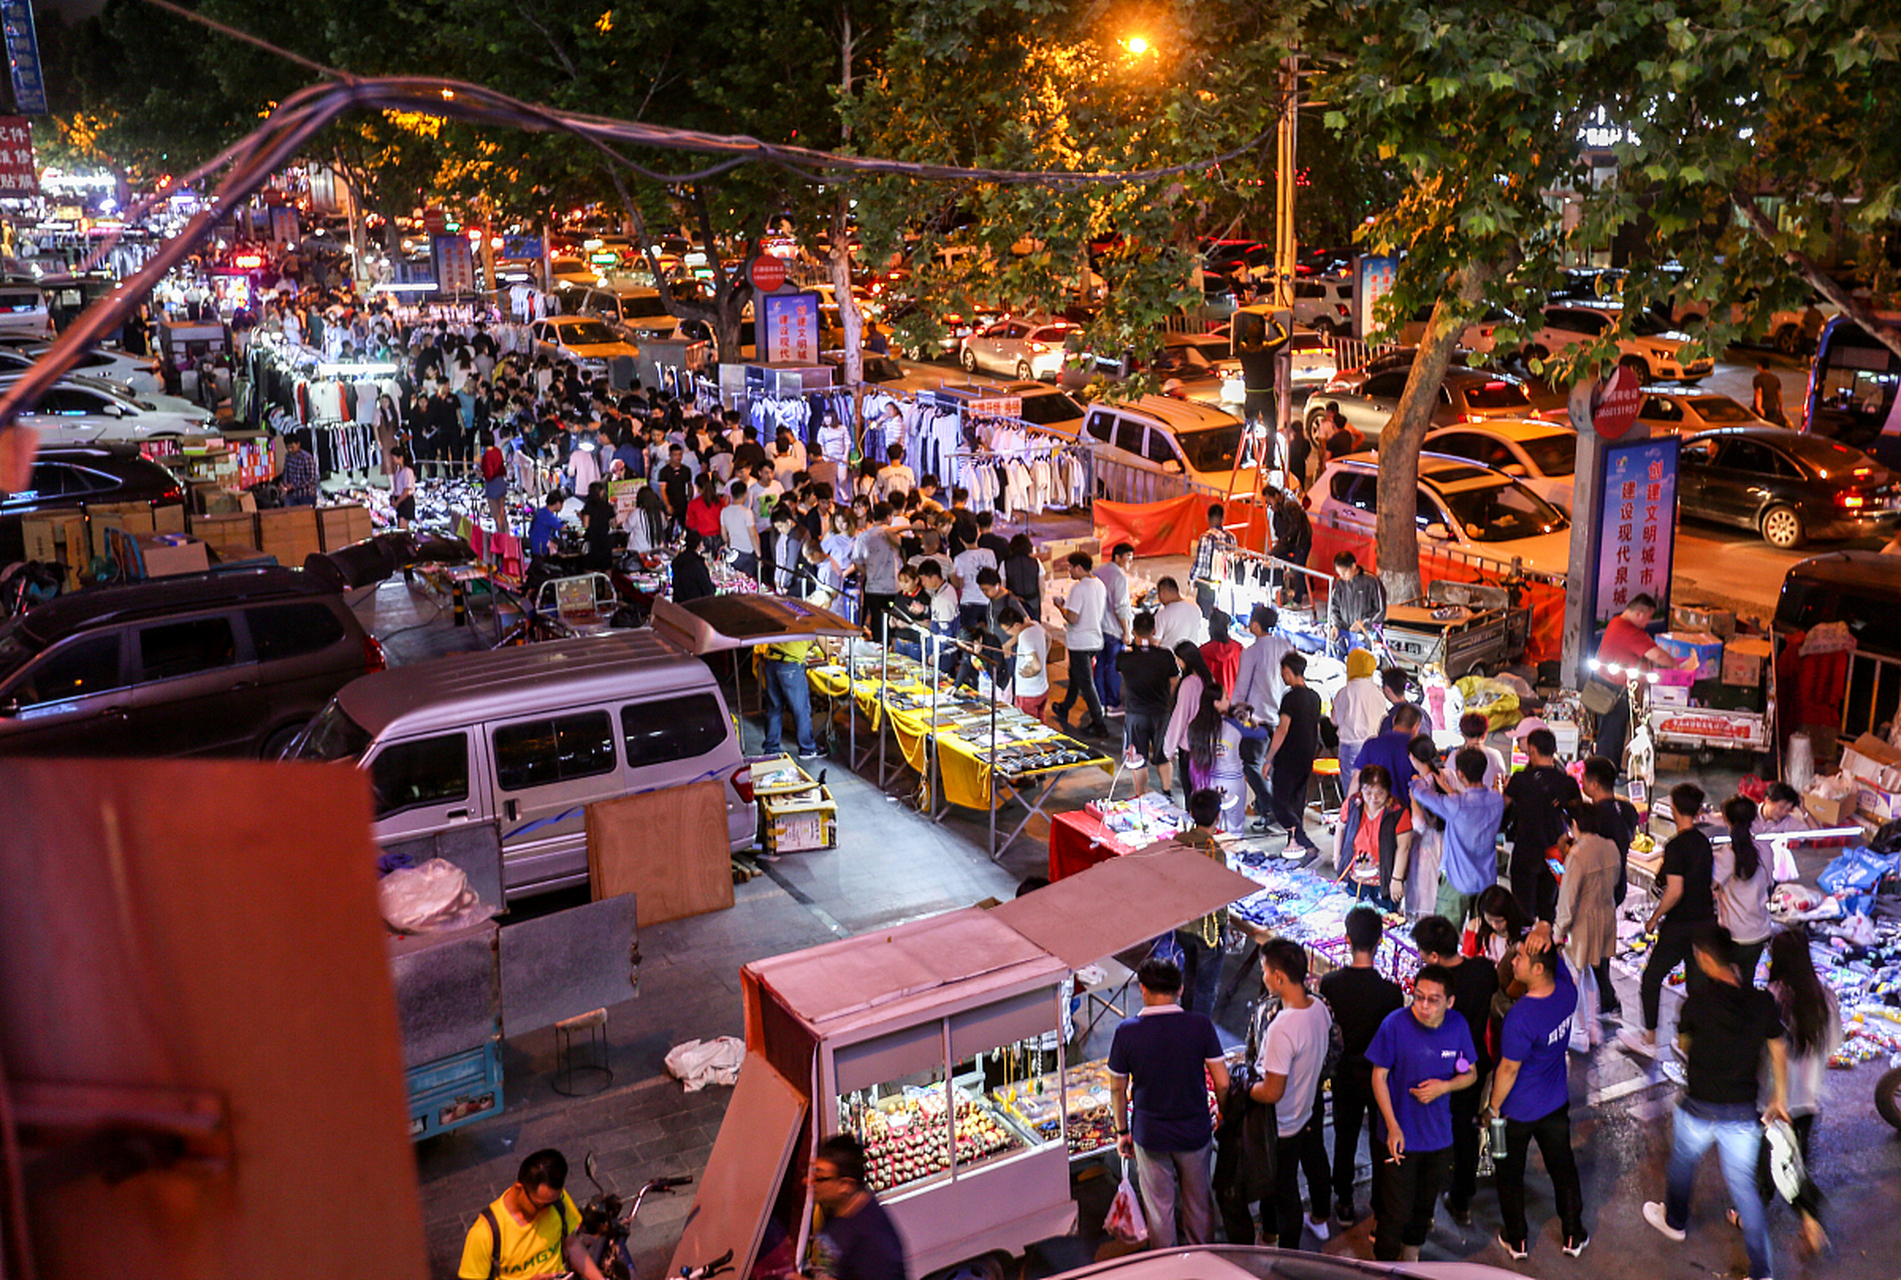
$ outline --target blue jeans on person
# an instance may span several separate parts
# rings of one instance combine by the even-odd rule
[[[1342,738],[1339,743],[1338,752],[1340,784],[1343,796],[1351,795],[1356,789],[1354,778],[1358,759],[1366,740],[1362,739],[1352,740]]]
[[[1756,1190],[1756,1171],[1759,1148],[1763,1139],[1759,1113],[1753,1104],[1709,1104],[1686,1099],[1674,1113],[1672,1149],[1667,1168],[1666,1220],[1673,1229],[1686,1230],[1696,1167],[1711,1146],[1717,1147],[1723,1180],[1742,1229],[1751,1277],[1764,1278],[1773,1275],[1765,1207]]]
[[[812,724],[809,687],[804,663],[767,659],[764,663],[764,694],[765,714],[764,751],[772,754],[781,750],[784,711],[789,710],[793,713],[800,754],[809,756],[817,753]]]
[[[1200,932],[1198,920],[1194,929],[1177,930],[1174,938],[1183,951],[1184,1008],[1214,1018],[1225,954],[1218,937],[1215,944],[1209,944]]]
[[[1095,684],[1101,704],[1106,708],[1119,707],[1122,700],[1121,678],[1116,665],[1117,656],[1125,649],[1121,636],[1108,634],[1105,629],[1102,646],[1095,661],[1094,676]]]
[[[1212,1244],[1214,1213],[1212,1190],[1212,1140],[1194,1151],[1153,1151],[1138,1145],[1134,1147],[1134,1163],[1152,1249],[1172,1248],[1177,1244]]]

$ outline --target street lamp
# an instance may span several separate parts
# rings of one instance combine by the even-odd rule
[[[1129,38],[1126,42],[1125,47],[1130,54],[1139,57],[1149,52],[1152,46],[1143,36],[1137,35]]]

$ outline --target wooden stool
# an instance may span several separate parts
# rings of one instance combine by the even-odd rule
[[[566,1096],[582,1096],[602,1091],[612,1083],[613,1073],[608,1065],[608,1046],[605,1034],[607,1015],[605,1007],[556,1023],[557,1068],[553,1089]],[[577,1076],[599,1081],[588,1087],[576,1087]],[[586,1038],[577,1044],[575,1038],[577,1032],[586,1032]]]

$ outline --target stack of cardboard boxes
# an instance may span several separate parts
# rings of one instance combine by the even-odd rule
[[[1879,824],[1901,817],[1901,751],[1876,735],[1865,733],[1842,751],[1841,774],[1854,779],[1856,787],[1855,811],[1864,821]]]

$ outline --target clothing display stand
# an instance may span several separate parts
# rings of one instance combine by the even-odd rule
[[[989,445],[962,449],[955,454],[952,484],[967,490],[971,511],[990,511],[1006,522],[1022,522],[1025,533],[1031,532],[1032,516],[1048,509],[1076,509],[1087,505],[1093,492],[1093,453],[1085,446],[1061,442],[1048,437],[1023,434],[1001,448]],[[1024,424],[1010,423],[1012,430]]]

